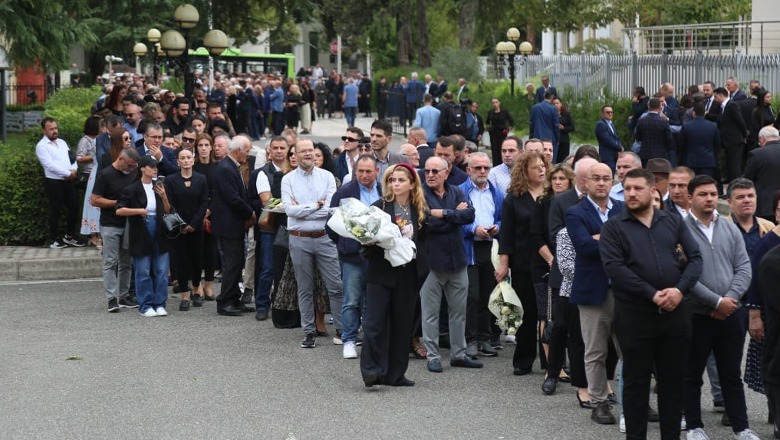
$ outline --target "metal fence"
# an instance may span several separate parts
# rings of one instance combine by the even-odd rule
[[[780,21],[742,21],[714,23],[625,28],[624,31],[631,45],[631,49],[641,54],[660,54],[664,53],[685,54],[694,54],[697,50],[720,55],[732,53],[739,51],[745,54],[765,54],[780,46]]]
[[[579,55],[529,56],[518,68],[518,86],[521,90],[528,78],[548,74],[551,83],[562,96],[568,94],[587,97],[602,97],[607,91],[617,97],[631,98],[634,86],[642,86],[650,93],[655,92],[664,82],[670,82],[676,86],[679,94],[684,93],[687,86],[710,81],[722,86],[728,77],[735,76],[747,90],[748,81],[756,79],[770,91],[780,91],[780,55],[744,55],[739,52],[732,55],[706,55],[698,50],[695,54],[679,55],[614,55],[610,54],[594,55]]]
[[[29,105],[42,104],[46,101],[48,86],[44,83],[38,84],[12,84],[6,85],[4,92],[6,105]]]

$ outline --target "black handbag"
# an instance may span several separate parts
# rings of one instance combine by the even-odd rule
[[[164,214],[162,219],[165,227],[168,232],[174,233],[178,236],[182,228],[188,225],[182,218],[179,214],[172,210],[170,213]]]
[[[552,290],[549,286],[547,287],[548,303],[546,317],[547,317],[547,321],[543,332],[541,336],[541,342],[549,344],[551,337],[551,332],[554,324],[552,317]]]
[[[274,236],[273,246],[282,248],[289,249],[289,233],[286,226],[281,225],[277,227],[276,232]]]

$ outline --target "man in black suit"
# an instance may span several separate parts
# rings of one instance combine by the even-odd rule
[[[770,125],[761,129],[758,134],[758,140],[760,148],[750,151],[744,176],[754,182],[758,197],[758,206],[755,214],[767,220],[774,220],[774,197],[780,186],[780,144],[780,134],[777,129]]]
[[[553,94],[553,98],[557,97],[557,91],[555,87],[549,85],[549,77],[545,75],[541,78],[542,86],[537,89],[535,93],[535,102],[539,103],[545,100],[545,94],[549,92]]]
[[[714,90],[714,100],[717,105],[721,107],[721,113],[718,124],[720,135],[726,158],[726,167],[725,171],[726,183],[742,175],[743,166],[742,161],[747,133],[747,127],[743,118],[738,104],[730,99],[728,91],[724,88],[718,88]]]
[[[717,164],[717,158],[716,153],[719,149],[721,143],[720,134],[716,124],[704,118],[705,112],[703,103],[696,103],[693,108],[694,119],[685,124],[681,132],[681,136],[682,150],[687,156],[686,162],[690,168],[694,170],[695,174],[704,174],[714,177]]]
[[[440,74],[437,78],[438,85],[435,87],[435,91],[431,91],[431,95],[435,98],[436,102],[440,101],[442,95],[446,92],[448,87],[447,83],[443,77]],[[433,84],[431,87],[432,90],[434,89]],[[425,162],[420,162],[423,163]]]
[[[372,82],[368,75],[363,75],[363,76],[358,85],[359,95],[359,107],[364,110],[364,117],[371,117],[371,103],[370,99],[372,90]]]
[[[241,294],[239,283],[244,265],[244,241],[245,231],[256,222],[256,215],[248,199],[246,186],[239,169],[246,162],[252,147],[249,139],[240,134],[231,140],[227,157],[218,163],[214,171],[214,184],[211,209],[211,221],[212,233],[218,237],[223,253],[223,279],[220,293],[216,299],[218,315],[239,316],[245,312],[255,312],[254,308],[246,306],[240,300]]]
[[[618,153],[622,151],[623,149],[612,120],[614,112],[612,106],[604,105],[601,110],[602,117],[596,125],[595,130],[595,134],[598,141],[599,149],[599,154],[604,164],[606,164],[615,172]]]
[[[145,156],[149,155],[154,157],[159,162],[158,169],[159,174],[165,176],[178,172],[179,170],[176,159],[175,150],[161,147],[163,136],[162,126],[155,122],[148,122],[143,137],[143,145],[136,148],[139,156]]]

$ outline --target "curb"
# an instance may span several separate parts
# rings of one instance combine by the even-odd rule
[[[6,259],[0,260],[0,281],[27,281],[90,278],[102,278],[102,257],[74,257],[55,259],[14,260]]]

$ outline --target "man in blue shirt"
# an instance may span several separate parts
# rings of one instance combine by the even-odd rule
[[[275,136],[280,136],[284,128],[284,116],[283,112],[285,99],[284,92],[281,86],[281,81],[275,80],[273,83],[273,92],[271,95],[269,100],[270,104],[270,109],[272,113],[272,128]]]
[[[441,114],[440,110],[433,106],[433,96],[430,94],[426,94],[423,99],[424,105],[422,108],[418,109],[415,117],[414,126],[424,128],[427,136],[427,142],[431,144],[435,143],[439,136],[439,123]]]
[[[344,88],[343,97],[345,118],[349,127],[353,127],[355,124],[355,120],[358,107],[358,101],[359,89],[353,78],[349,78],[345,87]]]

